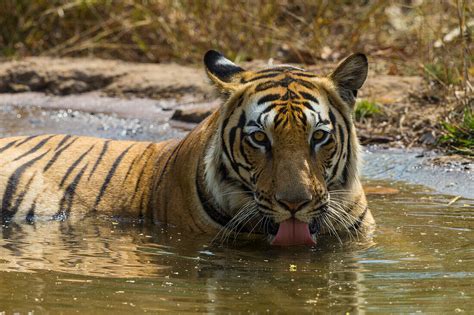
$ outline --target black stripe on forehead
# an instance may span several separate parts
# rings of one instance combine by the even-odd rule
[[[281,117],[284,116],[293,116],[293,119],[299,120],[304,126],[307,122],[306,114],[303,109],[307,109],[312,113],[316,120],[315,112],[319,116],[318,122],[320,122],[323,124],[329,124],[329,120],[322,120],[319,114],[309,102],[301,102],[296,100],[292,100],[291,103],[286,102],[274,103],[268,104],[265,109],[261,111],[259,116],[258,121],[262,122],[262,117],[269,112],[273,110],[277,111],[274,120],[276,126],[280,125],[283,121],[287,121],[289,117]]]
[[[271,81],[263,82],[259,84],[255,87],[255,91],[264,91],[264,90],[276,87],[281,87],[288,88],[289,85],[294,82],[295,83],[299,84],[309,89],[317,89],[316,85],[311,82],[305,80],[287,76],[281,80],[277,81]]]
[[[312,94],[301,91],[298,93],[304,98],[307,100],[311,101],[317,104],[319,104],[319,100],[314,96]]]
[[[315,111],[313,107],[307,102],[301,102],[300,104],[304,106],[308,109],[312,111]]]
[[[241,79],[241,83],[243,83],[243,84],[259,80],[267,78],[277,77],[275,76],[281,75],[280,71],[275,73],[270,73],[266,74],[251,78],[247,80],[243,79]]]
[[[303,70],[295,67],[289,66],[278,66],[272,68],[260,70],[255,73],[257,73],[259,74],[271,72],[279,72],[279,73],[291,71],[305,71]]]
[[[292,67],[278,67],[276,68],[267,69],[261,70],[256,72],[257,76],[247,79],[242,78],[241,81],[243,84],[267,78],[272,78],[281,75],[285,73],[290,73],[293,75],[304,77],[312,78],[316,77],[316,75],[307,73],[304,72],[304,70]]]
[[[293,107],[293,111],[295,112],[295,118],[299,119],[303,125],[306,125],[307,123],[307,119],[306,115],[303,110],[302,108],[298,107]]]
[[[264,103],[270,102],[281,99],[281,95],[279,94],[269,94],[260,98],[257,103],[259,105],[266,104]]]
[[[278,128],[280,126],[287,126],[290,122],[294,122],[298,121],[301,123],[293,126],[294,127],[301,127],[304,129],[307,124],[308,119],[305,113],[301,107],[296,106],[292,106],[286,107],[280,107],[277,112],[274,118],[274,128]]]
[[[287,91],[281,98],[282,101],[286,101],[288,100],[297,98],[297,94],[292,90],[288,88]]]
[[[258,91],[263,91],[272,88],[280,86],[274,81],[268,81],[259,84],[255,87],[255,91],[260,92]]]
[[[312,78],[316,78],[317,76],[318,75],[308,73],[300,72],[293,72],[294,75],[305,77]]]
[[[317,124],[318,126],[321,125],[329,125],[330,123],[330,121],[326,119],[322,120],[324,119],[321,119],[321,117],[318,118],[320,119]]]
[[[317,89],[316,85],[311,82],[304,80],[299,79],[295,81],[297,81],[298,85],[299,84],[311,90],[312,89]]]

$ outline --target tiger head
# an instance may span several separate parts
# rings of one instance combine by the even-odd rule
[[[334,209],[341,209],[341,204],[331,206],[331,193],[347,191],[346,199],[354,198],[361,191],[358,176],[358,153],[359,147],[352,120],[352,113],[357,93],[366,79],[368,70],[367,58],[362,54],[353,54],[346,59],[328,76],[320,76],[293,66],[277,66],[258,71],[246,71],[215,51],[209,51],[204,58],[207,75],[227,99],[216,115],[217,129],[207,148],[205,162],[205,180],[207,188],[222,216],[227,217],[224,221],[227,230],[254,232],[266,234],[271,243],[278,245],[313,244],[320,229],[334,219]]]

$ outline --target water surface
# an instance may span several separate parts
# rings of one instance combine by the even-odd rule
[[[0,312],[33,312],[93,313],[113,311],[117,313],[170,311],[179,312],[292,312],[378,312],[470,312],[474,307],[474,201],[462,198],[448,206],[453,197],[435,194],[420,186],[411,186],[399,182],[367,181],[366,186],[376,187],[380,185],[398,189],[399,193],[369,195],[369,201],[378,225],[373,240],[345,240],[341,243],[331,238],[321,237],[316,248],[297,247],[285,249],[268,247],[265,242],[232,241],[225,246],[210,245],[211,236],[190,235],[175,229],[147,225],[139,222],[124,222],[106,218],[91,218],[79,224],[71,225],[67,222],[39,222],[33,225],[21,224],[0,228]]]

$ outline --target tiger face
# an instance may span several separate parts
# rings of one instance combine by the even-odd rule
[[[357,190],[358,181],[357,164],[358,144],[351,117],[357,91],[361,87],[367,76],[367,58],[360,54],[349,56],[329,77],[321,77],[296,67],[282,66],[256,71],[245,71],[218,53],[211,51],[206,54],[205,61],[209,78],[229,97],[219,113],[219,131],[213,140],[207,155],[206,180],[208,187],[220,208],[230,216],[231,226],[266,234],[273,245],[314,244],[323,225],[333,219],[335,205],[331,203],[331,192]]]

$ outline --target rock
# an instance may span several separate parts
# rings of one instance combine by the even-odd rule
[[[171,119],[191,123],[199,123],[215,111],[218,106],[218,102],[214,102],[212,103],[206,103],[184,106],[179,108],[175,110],[174,114],[172,115]]]
[[[25,85],[26,84],[13,83],[9,83],[8,85],[8,89],[13,92],[18,93],[25,92],[29,92],[30,90],[29,86]]]
[[[427,145],[431,145],[435,144],[437,140],[432,130],[423,133],[419,139],[419,141],[423,144]]]
[[[53,94],[62,95],[76,94],[85,92],[90,91],[90,86],[84,82],[82,81],[78,81],[70,79],[60,82],[58,83],[60,84],[55,84],[53,88],[52,89]]]
[[[389,136],[379,135],[370,134],[364,131],[365,130],[361,130],[358,132],[358,136],[361,143],[365,145],[366,144],[380,144],[389,143],[395,140],[394,138]]]
[[[29,90],[38,90],[44,88],[46,84],[44,77],[43,77],[35,71],[22,67],[17,71],[10,74],[11,79],[14,83],[23,85],[28,86]],[[14,91],[17,92],[19,91]]]

